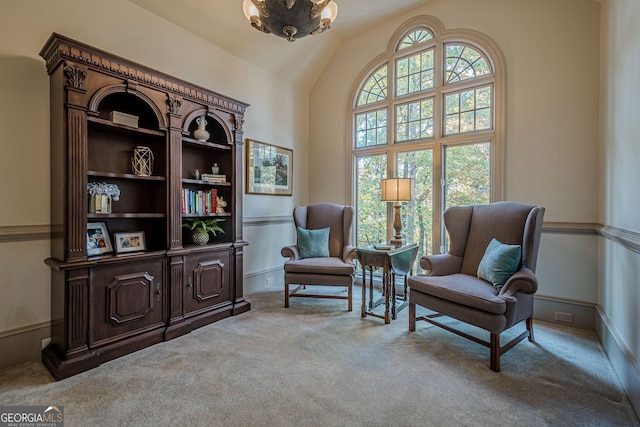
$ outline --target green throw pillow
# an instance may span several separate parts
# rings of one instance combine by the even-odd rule
[[[301,259],[310,258],[329,257],[329,235],[330,229],[328,226],[327,228],[310,230],[297,227],[297,238],[299,255]]]
[[[477,276],[491,283],[499,290],[504,284],[517,270],[521,256],[521,245],[508,245],[500,242],[494,238],[490,242],[478,267]]]

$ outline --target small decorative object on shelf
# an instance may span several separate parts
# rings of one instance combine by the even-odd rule
[[[216,197],[216,213],[225,213],[224,207],[228,206],[227,205],[227,202],[222,199],[224,198],[220,197]]]
[[[141,146],[136,146],[133,152],[133,156],[131,160],[132,164],[132,168],[135,175],[140,176],[151,176],[152,174],[154,157],[153,153],[149,147]]]
[[[194,173],[194,177],[196,180],[200,180],[200,173],[198,169],[196,169]]]
[[[194,136],[194,138],[201,142],[206,142],[210,136],[209,132],[205,129],[207,124],[206,116],[202,116],[197,118],[196,121],[198,125],[198,129],[197,129],[193,132]]]
[[[128,114],[121,112],[116,111],[112,111],[109,115],[111,121],[116,124],[120,124],[133,127],[138,129],[138,122],[139,118],[137,116]]]
[[[211,169],[213,175],[217,175],[219,171],[219,167],[217,163],[214,163]]]
[[[206,173],[201,175],[201,179],[204,181],[209,182],[223,183],[227,182],[226,177],[226,175],[222,174],[215,174],[217,175],[211,174],[206,174]]]
[[[113,250],[109,236],[106,223],[104,222],[100,222],[96,223],[87,223],[87,255],[89,256],[98,255],[110,252]]]
[[[193,231],[192,238],[193,243],[200,245],[205,245],[209,240],[209,231],[215,236],[219,232],[224,234],[224,230],[217,224],[224,221],[224,219],[216,218],[208,218],[206,219],[187,219],[183,226]]]
[[[118,186],[114,184],[110,184],[103,182],[98,183],[94,182],[87,182],[87,190],[90,197],[89,200],[89,213],[98,213],[107,214],[111,213],[112,205],[112,201],[118,201],[120,196],[120,190]]]
[[[132,232],[114,233],[114,237],[116,249],[117,253],[131,252],[142,251],[146,250],[146,244],[145,235],[143,231],[135,231],[137,232]]]

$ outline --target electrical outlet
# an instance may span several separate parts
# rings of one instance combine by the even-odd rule
[[[42,340],[42,349],[46,348],[50,343],[51,342],[51,338],[46,338]]]
[[[274,281],[274,278],[271,276],[270,276],[266,278],[265,283],[266,286],[270,286],[273,285]]]
[[[562,322],[571,323],[573,322],[573,314],[569,313],[559,312],[555,312],[555,320],[558,321]]]

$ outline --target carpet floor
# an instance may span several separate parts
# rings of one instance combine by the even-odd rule
[[[406,308],[389,326],[376,317],[360,318],[359,288],[354,288],[354,312],[346,312],[346,301],[292,298],[291,307],[284,310],[282,289],[249,294],[252,311],[193,331],[176,339],[147,348],[56,383],[41,362],[28,362],[0,371],[0,405],[63,405],[65,426],[494,426],[640,426],[639,422],[594,332],[535,322],[535,343],[523,341],[501,358],[501,373],[489,370],[487,348],[420,321],[416,332],[409,332]],[[511,333],[515,336],[525,328],[517,325]],[[486,339],[481,330],[468,330]]]

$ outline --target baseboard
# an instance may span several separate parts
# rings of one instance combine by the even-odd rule
[[[534,306],[534,319],[552,323],[594,331],[596,330],[596,308],[595,304],[576,301],[536,294]],[[561,319],[567,319],[570,318],[570,321],[564,321]]]
[[[243,278],[243,287],[244,295],[247,296],[253,293],[263,291],[269,289],[284,289],[284,273],[282,265],[274,268],[269,269],[258,272],[246,274]],[[246,299],[250,300],[250,296]]]
[[[623,341],[604,312],[598,307],[597,313],[596,332],[599,337],[603,347],[616,373],[637,416],[640,418],[640,368],[636,359],[631,351]]]
[[[0,369],[8,367],[28,361],[41,360],[42,341],[51,337],[50,322],[42,322],[42,323],[23,328],[16,329],[4,332],[0,336],[0,348],[6,350],[0,351]]]

